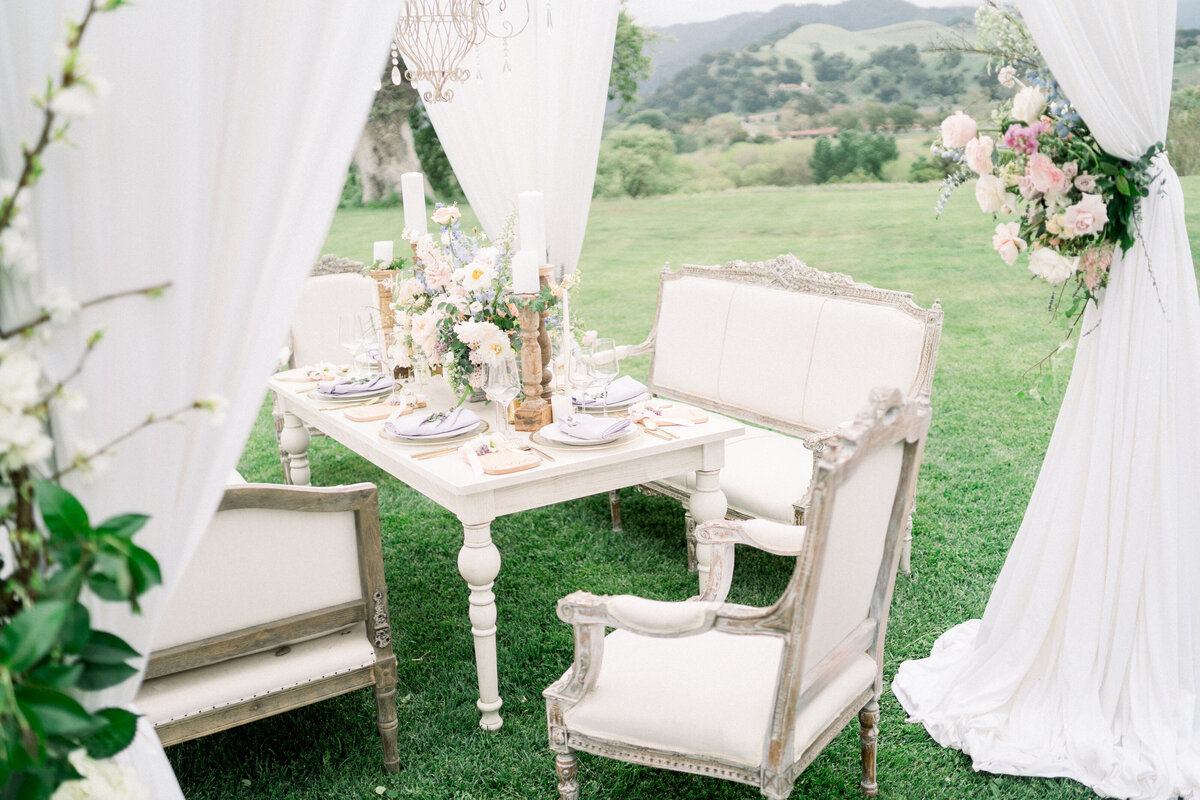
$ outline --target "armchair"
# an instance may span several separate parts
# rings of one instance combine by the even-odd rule
[[[169,602],[152,647],[145,680],[134,703],[153,725],[163,745],[172,745],[366,687],[373,687],[385,769],[395,773],[399,764],[395,694],[397,671],[391,640],[375,487],[371,483],[321,489],[241,483],[227,488],[222,503]]]
[[[869,407],[832,439],[818,456],[806,527],[763,520],[709,522],[696,528],[697,541],[712,548],[711,570],[702,595],[683,602],[663,602],[628,596],[600,597],[579,591],[560,600],[557,615],[574,628],[575,658],[571,668],[545,691],[550,748],[555,751],[560,800],[578,800],[577,750],[624,761],[749,783],[774,800],[788,797],[799,774],[856,715],[861,723],[861,788],[868,796],[876,794],[875,761],[884,636],[903,537],[930,417],[927,400],[905,401],[897,390],[875,390]],[[781,597],[767,609],[727,603],[736,543],[798,558],[794,571]],[[696,687],[703,687],[703,703],[696,696]]]

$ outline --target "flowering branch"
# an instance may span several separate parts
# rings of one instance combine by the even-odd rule
[[[138,289],[116,292],[94,298],[80,304],[79,308],[85,308],[125,297],[140,295],[151,297],[156,297],[160,295],[173,284],[169,281],[151,286]],[[53,314],[51,310],[43,309],[37,317],[11,330],[6,331],[0,328],[0,340],[6,340],[26,333],[41,325],[51,321]]]

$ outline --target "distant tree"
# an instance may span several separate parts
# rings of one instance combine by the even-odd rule
[[[920,113],[916,107],[908,103],[898,103],[891,106],[889,110],[889,117],[893,125],[900,127],[907,127],[916,124],[921,118]]]
[[[809,163],[814,183],[823,183],[852,176],[859,180],[882,179],[883,165],[899,157],[894,137],[878,134],[863,135],[853,131],[843,131],[834,142],[824,137],[816,141]]]
[[[926,182],[939,181],[958,168],[957,162],[935,156],[920,155],[910,167],[908,177],[909,182]]]
[[[846,108],[833,113],[831,117],[831,123],[842,131],[858,129],[861,123],[858,114],[850,109]]]
[[[863,121],[868,130],[878,130],[884,127],[888,124],[890,117],[890,109],[886,106],[880,103],[868,103],[863,107],[862,116]]]
[[[622,8],[619,12],[608,93],[608,100],[620,99],[620,112],[624,111],[635,102],[639,84],[651,76],[653,69],[649,48],[659,35],[637,25],[624,8],[625,0],[622,0]]]
[[[639,197],[667,193],[675,189],[675,153],[673,139],[669,133],[642,125],[637,125],[614,133],[603,141],[598,162],[595,193],[603,195]]]
[[[821,137],[815,142],[813,154],[809,157],[809,164],[814,183],[821,184],[825,183],[837,176],[837,157],[834,152],[834,147],[830,139],[826,137]]]
[[[894,137],[880,134],[863,136],[858,143],[856,167],[876,178],[882,180],[884,164],[897,159],[899,155]]]
[[[828,108],[816,94],[808,94],[800,97],[795,103],[796,110],[800,113],[815,116],[827,112]]]
[[[666,114],[657,109],[645,109],[630,116],[628,120],[628,125],[635,125],[640,124],[659,129],[665,128],[669,119]]]
[[[847,80],[854,68],[855,62],[843,53],[839,52],[827,55],[819,46],[812,55],[815,79],[821,82],[834,82]]]

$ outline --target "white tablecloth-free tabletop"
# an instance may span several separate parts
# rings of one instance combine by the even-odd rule
[[[281,373],[269,380],[285,419],[280,443],[288,455],[292,483],[305,486],[310,482],[308,425],[324,433],[453,513],[463,524],[464,539],[457,563],[469,590],[469,614],[475,646],[482,728],[495,730],[501,726],[496,643],[496,599],[492,589],[501,565],[501,556],[491,537],[490,526],[495,517],[695,471],[698,479],[688,508],[697,523],[723,517],[728,506],[719,486],[719,470],[724,464],[724,440],[744,433],[740,424],[714,415],[709,422],[691,427],[671,426],[678,439],[667,441],[644,433],[630,444],[609,448],[577,451],[534,445],[555,458],[529,470],[497,476],[477,476],[463,459],[454,454],[418,461],[411,456],[451,446],[437,443],[415,446],[386,441],[380,435],[384,422],[351,422],[342,410],[321,411],[332,405],[304,391],[313,385],[280,379],[289,373]],[[456,400],[444,381],[437,377],[423,389],[429,402],[423,413],[451,407]],[[494,409],[487,403],[468,405],[494,427],[497,423]],[[704,581],[708,554],[698,553]]]

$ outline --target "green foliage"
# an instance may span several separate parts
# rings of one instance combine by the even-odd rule
[[[844,131],[834,141],[824,136],[817,141],[809,161],[815,183],[825,183],[836,179],[883,180],[883,165],[898,158],[899,154],[894,137],[881,134],[862,135],[852,131]]]
[[[409,113],[409,121],[413,134],[415,151],[426,177],[429,181],[436,195],[446,201],[461,200],[465,197],[423,104],[417,103]]]
[[[72,751],[83,747],[93,759],[107,758],[125,748],[133,738],[137,716],[120,709],[86,710],[76,698],[79,692],[110,688],[137,674],[129,662],[140,655],[117,635],[91,628],[90,615],[79,599],[85,586],[102,599],[129,603],[136,610],[138,597],[162,581],[156,559],[131,541],[148,519],[143,515],[127,514],[110,518],[93,527],[83,506],[74,496],[54,482],[35,481],[32,486],[43,525],[45,563],[58,566],[46,577],[35,577],[24,587],[20,571],[4,583],[4,594],[22,597],[21,607],[0,630],[0,784],[3,795],[38,800],[48,798],[61,783],[79,777],[67,758]]]
[[[957,170],[957,162],[937,156],[920,155],[910,166],[908,176],[909,182],[923,182],[940,181]]]
[[[667,132],[640,125],[616,132],[603,141],[599,156],[594,194],[598,196],[614,197],[623,195],[638,197],[667,193],[674,190],[675,155],[673,138]]]
[[[608,93],[608,100],[620,99],[620,110],[624,111],[636,101],[638,85],[652,75],[653,67],[648,48],[658,36],[636,24],[623,7],[619,12]]]
[[[1180,175],[1188,175],[1200,172],[1200,87],[1191,87],[1173,93],[1168,128],[1167,147],[1173,166]]]

